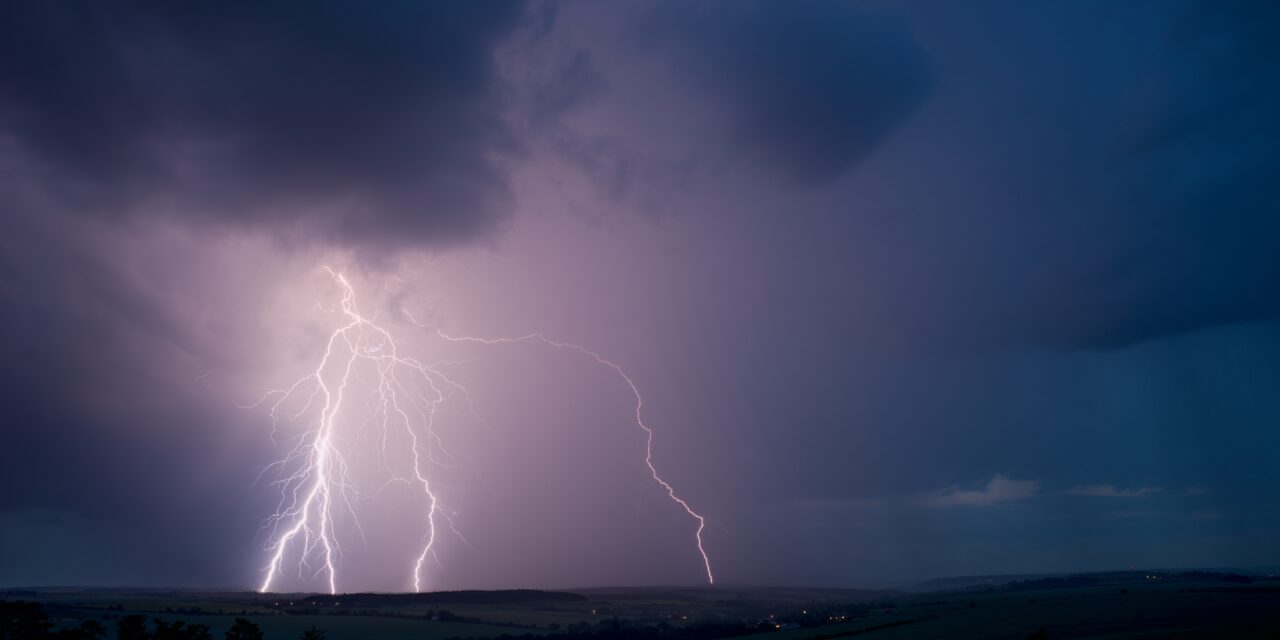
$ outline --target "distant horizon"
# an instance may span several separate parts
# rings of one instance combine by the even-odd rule
[[[618,584],[584,587],[509,587],[444,589],[416,592],[424,594],[462,592],[498,592],[515,591],[572,592],[617,589],[670,589],[693,590],[772,589],[796,589],[866,591],[893,590],[888,584],[919,586],[935,581],[990,578],[1004,578],[1106,574],[1159,573],[1213,572],[1270,575],[1280,571],[1280,565],[1270,566],[1256,566],[1132,567],[1128,568],[1073,571],[1048,571],[1024,573],[1002,573],[935,576],[918,580],[890,581],[874,587],[870,583],[848,586],[834,586],[787,584],[666,584],[632,585]],[[69,589],[138,590],[206,592],[221,592],[242,594],[275,595],[328,595],[319,591],[278,591],[260,592],[252,588],[148,585],[40,585],[0,586],[0,595],[8,591]],[[336,595],[370,594],[413,595],[413,591],[374,591],[341,592]]]

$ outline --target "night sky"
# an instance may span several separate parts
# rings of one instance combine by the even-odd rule
[[[721,584],[852,586],[899,584],[945,575],[1280,564],[1280,3],[1211,1],[933,2],[45,2],[0,5],[0,585],[257,586],[267,560],[265,522],[280,498],[267,467],[289,448],[257,398],[306,374],[341,319],[329,266],[348,275],[362,309],[395,333],[401,351],[440,365],[469,392],[444,408],[440,427],[460,465],[441,480],[459,536],[446,535],[424,574],[427,588],[567,587],[702,583],[692,522],[647,475],[632,399],[622,379],[580,353],[539,344],[453,344],[433,333],[506,338],[535,332],[592,349],[622,366],[641,390],[657,468],[706,519],[705,544]],[[340,589],[404,590],[422,519],[411,495],[360,486],[367,536],[347,544]],[[351,420],[343,446],[368,447],[374,436]],[[320,589],[311,573],[292,572],[281,588]]]

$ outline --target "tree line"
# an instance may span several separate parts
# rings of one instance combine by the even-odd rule
[[[106,640],[108,633],[106,626],[95,620],[83,620],[76,628],[56,629],[41,603],[25,601],[0,601],[0,640]],[[152,619],[149,624],[146,615],[132,614],[116,619],[116,640],[215,640],[208,624],[191,624],[181,621],[167,622],[159,618]],[[263,633],[257,624],[244,618],[236,618],[224,635],[224,640],[263,640]],[[301,634],[300,640],[324,640],[326,632],[313,626]]]

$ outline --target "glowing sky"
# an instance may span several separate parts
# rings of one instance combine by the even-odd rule
[[[314,369],[342,297],[322,265],[339,268],[407,354],[447,364],[471,397],[441,424],[462,467],[447,478],[449,505],[466,540],[446,540],[427,588],[699,583],[705,578],[687,517],[646,474],[630,389],[580,354],[529,343],[499,346],[444,342],[414,321],[460,336],[542,335],[586,346],[621,364],[643,392],[658,468],[708,520],[706,542],[722,584],[866,585],[958,574],[1280,563],[1280,191],[1279,14],[1272,3],[1159,2],[356,3],[155,3],[28,2],[0,6],[0,363],[0,585],[103,584],[256,587],[267,560],[261,526],[280,496],[258,473],[282,453],[265,411],[240,407]],[[352,544],[346,588],[404,589],[403,551],[419,543],[421,514],[393,492],[371,510],[368,545]]]

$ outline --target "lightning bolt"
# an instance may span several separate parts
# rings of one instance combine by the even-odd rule
[[[353,287],[342,273],[324,267],[341,290],[340,310],[346,321],[330,334],[317,368],[288,387],[267,392],[254,406],[269,403],[274,435],[282,420],[295,421],[318,406],[318,416],[285,457],[262,471],[285,470],[276,484],[281,487],[281,501],[267,521],[269,559],[259,591],[268,592],[283,570],[287,555],[296,548],[299,576],[314,565],[313,578],[325,577],[330,593],[337,593],[338,561],[342,553],[335,524],[339,509],[349,513],[359,531],[359,521],[354,503],[359,497],[351,480],[341,438],[343,405],[352,386],[360,383],[372,391],[374,400],[371,415],[359,424],[373,423],[382,433],[383,457],[388,469],[394,469],[385,448],[391,430],[403,432],[410,442],[411,463],[407,473],[392,472],[391,481],[419,487],[426,504],[422,546],[411,567],[413,590],[421,591],[424,566],[429,557],[439,562],[435,549],[442,524],[461,539],[450,513],[443,507],[427,471],[432,466],[449,467],[457,466],[434,430],[434,419],[441,404],[457,393],[469,398],[465,389],[438,369],[444,362],[429,363],[400,355],[391,333],[358,310]],[[625,382],[635,399],[635,421],[646,437],[644,461],[653,480],[696,522],[695,541],[709,583],[715,583],[710,561],[702,542],[706,519],[692,508],[658,472],[653,462],[653,430],[642,420],[643,399],[636,384],[619,365],[579,345],[551,340],[538,333],[512,338],[485,338],[447,335],[435,327],[428,327],[438,338],[449,342],[494,345],[535,341],[551,347],[575,351],[614,371]],[[359,373],[359,364],[370,364],[375,376],[371,383]],[[422,326],[406,310],[405,315],[412,323]]]
[[[513,338],[481,338],[465,336],[452,336],[444,333],[437,328],[431,327],[432,332],[443,340],[454,342],[470,342],[488,345],[501,344],[514,344],[533,341],[559,349],[571,350],[583,354],[597,363],[613,370],[627,385],[635,400],[634,417],[636,425],[644,431],[646,440],[644,460],[652,479],[664,489],[670,499],[684,510],[697,524],[695,531],[695,542],[702,561],[708,584],[714,584],[714,576],[709,557],[705,549],[702,536],[706,525],[706,518],[691,507],[688,502],[678,495],[673,485],[661,477],[653,461],[653,450],[654,430],[644,422],[642,412],[644,401],[638,387],[621,366],[580,345],[552,340],[539,333],[533,333]]]

